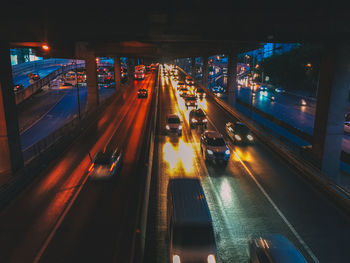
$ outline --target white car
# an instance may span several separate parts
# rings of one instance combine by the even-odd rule
[[[175,133],[179,136],[183,135],[182,134],[182,124],[180,119],[178,115],[174,114],[171,114],[167,116],[166,125],[165,127],[168,134]]]
[[[204,157],[205,161],[223,161],[226,165],[230,158],[230,151],[221,133],[214,131],[206,130],[201,136],[200,144],[201,152]]]

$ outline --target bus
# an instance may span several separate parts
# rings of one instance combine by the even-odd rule
[[[146,70],[145,65],[136,65],[135,68],[134,78],[137,80],[143,80],[145,76]]]
[[[191,262],[201,262],[216,263],[216,245],[212,223],[212,219],[204,193],[199,179],[195,178],[176,178],[169,180],[167,196],[167,221],[168,229],[169,251],[170,263]]]

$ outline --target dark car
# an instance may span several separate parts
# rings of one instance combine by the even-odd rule
[[[266,263],[287,263],[291,262],[296,263],[308,263],[304,257],[300,252],[284,235],[278,234],[272,233],[274,234],[269,234],[255,235],[250,237],[248,241],[248,246],[249,262]]]
[[[197,97],[200,98],[204,98],[206,95],[205,91],[203,91],[205,90],[201,88],[197,88],[196,93]]]
[[[30,79],[35,81],[40,79],[40,75],[36,73],[29,73],[29,75],[27,75],[31,78]]]
[[[149,90],[142,88],[138,90],[138,98],[147,98],[148,96],[148,91]]]
[[[198,106],[197,97],[193,95],[189,95],[184,98],[185,99],[185,103],[187,110],[190,107],[196,108],[196,110]]]
[[[88,172],[91,179],[106,179],[115,177],[120,171],[122,169],[123,157],[122,151],[117,148],[113,151],[108,151],[104,152],[100,151],[96,154],[89,168]]]
[[[226,124],[226,131],[228,135],[233,141],[235,143],[252,143],[254,142],[254,138],[252,133],[248,127],[244,124],[240,122],[237,122],[233,123],[229,122],[227,123]]]
[[[197,126],[203,126],[206,130],[207,126],[207,119],[205,114],[203,110],[201,109],[193,109],[189,114],[189,120],[190,126],[191,128],[195,128]]]
[[[14,86],[13,90],[16,92],[20,91],[24,89],[24,85],[22,84],[18,84]]]

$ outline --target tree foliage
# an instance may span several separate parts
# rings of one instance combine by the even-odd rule
[[[311,92],[316,90],[319,70],[321,47],[316,45],[304,44],[285,53],[271,56],[271,57],[265,59],[262,63],[259,71],[263,71],[265,76],[269,76],[269,83],[282,87],[288,90],[306,90]]]

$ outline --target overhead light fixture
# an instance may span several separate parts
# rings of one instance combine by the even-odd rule
[[[41,47],[43,50],[47,51],[51,48],[46,44],[43,44]]]

